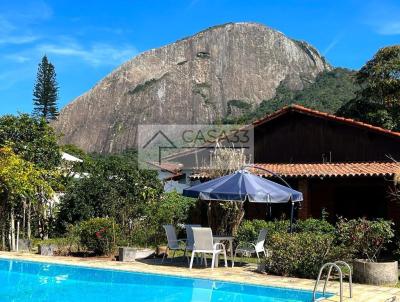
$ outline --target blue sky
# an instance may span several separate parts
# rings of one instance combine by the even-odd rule
[[[307,41],[316,47],[333,65],[356,69],[360,68],[381,47],[400,43],[400,2],[393,0],[370,1],[350,0],[323,1],[319,0],[289,1],[280,1],[189,0],[153,1],[119,0],[108,1],[98,0],[53,0],[21,0],[11,1],[5,0],[0,2],[0,114],[32,111],[32,89],[38,64],[43,54],[47,54],[56,67],[60,89],[59,107],[62,107],[73,99],[86,91],[121,63],[146,50],[164,45],[213,25],[229,22],[248,21],[259,22],[279,30],[291,37]]]

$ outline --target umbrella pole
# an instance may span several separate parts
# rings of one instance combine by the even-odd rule
[[[290,224],[290,233],[294,232],[293,231],[293,227],[294,211],[294,203],[295,202],[291,201],[291,209]]]

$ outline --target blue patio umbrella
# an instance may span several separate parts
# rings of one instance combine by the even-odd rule
[[[198,198],[202,200],[236,201],[241,202],[249,201],[250,202],[271,204],[286,203],[291,202],[291,225],[293,220],[293,211],[294,203],[299,202],[303,200],[303,196],[301,192],[292,189],[288,187],[263,178],[253,174],[246,170],[240,170],[235,173],[217,178],[188,188],[183,190],[183,195],[189,197]]]

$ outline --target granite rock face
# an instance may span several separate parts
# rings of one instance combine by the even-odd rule
[[[307,43],[294,40],[277,31],[260,24],[252,23],[231,23],[213,27],[163,47],[147,51],[126,62],[103,79],[90,90],[63,108],[58,119],[53,125],[63,136],[60,142],[74,144],[87,151],[104,153],[117,152],[136,145],[136,130],[138,124],[165,124],[176,123],[180,124],[211,123],[231,113],[240,112],[240,107],[254,107],[263,100],[267,100],[273,97],[276,89],[283,80],[289,89],[300,90],[306,82],[313,82],[318,73],[331,68],[318,51]]]

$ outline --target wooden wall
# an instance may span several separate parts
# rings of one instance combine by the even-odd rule
[[[331,158],[332,162],[388,161],[387,155],[391,155],[395,158],[400,158],[400,137],[395,137],[348,125],[338,122],[294,112],[290,112],[284,115],[255,128],[254,136],[255,138],[255,144],[254,161],[260,163],[318,163],[323,162],[323,156],[327,159]]]
[[[350,218],[365,217],[369,219],[381,218],[390,219],[400,224],[400,205],[391,201],[388,195],[388,187],[391,183],[387,180],[379,177],[341,177],[339,178],[323,178],[300,179],[296,182],[292,181],[293,188],[303,192],[304,201],[301,204],[301,208],[296,211],[296,218],[300,219],[315,218],[321,218],[323,209],[328,212],[330,221],[335,222],[339,216]],[[264,219],[269,220],[268,209],[265,204],[257,204],[247,203],[245,208],[246,212],[245,219]],[[289,205],[272,205],[272,219],[278,219],[283,216],[288,218],[290,214],[290,209]]]

